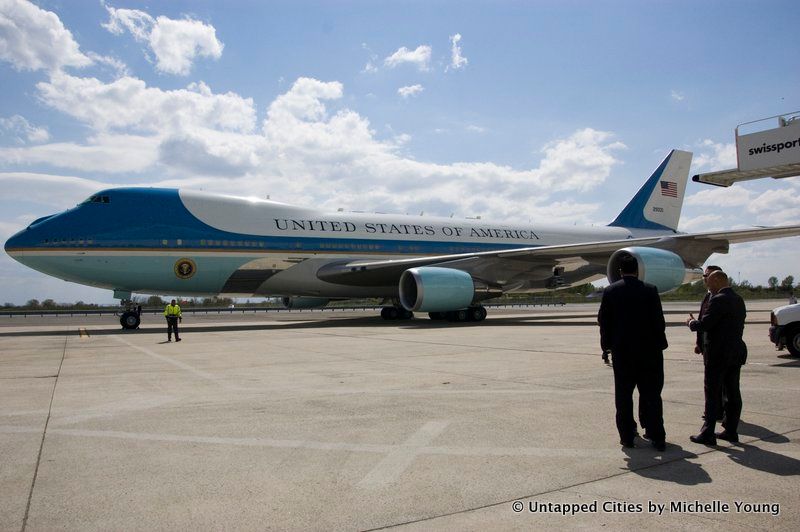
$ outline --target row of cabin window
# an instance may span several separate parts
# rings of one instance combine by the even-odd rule
[[[200,246],[209,246],[240,247],[258,247],[262,248],[265,247],[264,242],[246,241],[211,240],[200,239]],[[178,238],[177,245],[182,245],[182,240]],[[165,246],[168,242],[164,240],[162,242]]]
[[[264,242],[246,241],[210,240],[201,239],[200,246],[231,247],[252,247],[265,248]],[[378,244],[341,244],[321,243],[319,248],[324,249],[340,250],[342,249],[353,250],[378,250],[383,248]],[[52,238],[54,239],[43,239],[42,244],[57,244],[61,243],[65,244],[90,245],[94,243],[93,239],[74,238],[64,239]],[[419,246],[402,246],[398,246],[398,251],[417,252],[423,251]],[[459,253],[475,251],[475,249],[464,247],[451,247],[447,250],[452,253]],[[178,239],[175,241],[177,246],[183,246],[183,239]],[[164,239],[160,242],[165,246],[169,245],[169,240]],[[298,248],[303,248],[302,243],[298,242],[292,246]]]
[[[54,238],[52,239],[43,239],[40,243],[47,244],[58,244],[60,243],[65,244],[90,245],[94,243],[93,239],[75,238]]]

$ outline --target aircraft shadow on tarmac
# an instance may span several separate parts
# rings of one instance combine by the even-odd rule
[[[340,317],[328,319],[313,319],[301,318],[246,324],[241,323],[228,325],[221,323],[205,325],[192,325],[187,323],[180,329],[183,337],[199,332],[213,332],[274,330],[315,329],[353,327],[373,328],[378,329],[397,326],[401,329],[434,329],[458,327],[505,326],[518,326],[522,325],[539,326],[585,326],[598,327],[592,316],[592,321],[562,321],[566,319],[587,318],[587,315],[553,316],[498,317],[482,323],[456,323],[444,321],[424,319],[417,319],[405,321],[386,321],[378,316]],[[79,334],[79,329],[83,329],[91,336],[127,334],[166,334],[166,325],[162,328],[149,327],[136,330],[124,330],[116,326],[91,325],[83,326],[75,325],[73,329],[11,331],[13,332],[0,332],[0,337],[41,336],[74,336]]]

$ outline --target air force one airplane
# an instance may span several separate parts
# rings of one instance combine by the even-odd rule
[[[409,319],[414,311],[427,312],[432,319],[481,322],[487,315],[481,302],[509,292],[533,292],[565,287],[606,277],[612,282],[618,279],[619,258],[630,254],[638,260],[640,276],[664,293],[699,277],[702,264],[713,253],[727,253],[729,244],[800,235],[800,225],[685,234],[676,232],[692,156],[689,152],[673,150],[613,222],[605,227],[576,228],[541,225],[492,223],[481,220],[338,212],[327,213],[266,200],[162,188],[118,188],[101,191],[66,212],[38,219],[6,241],[5,252],[24,265],[65,280],[108,289],[130,306],[120,320],[124,328],[137,328],[141,319],[129,304],[133,292],[150,294],[262,296],[283,296],[285,305],[296,308],[323,306],[333,299],[376,297],[392,303],[381,312],[384,319]]]

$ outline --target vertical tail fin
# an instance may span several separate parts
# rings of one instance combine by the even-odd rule
[[[673,149],[613,222],[608,225],[612,226],[639,229],[676,230],[679,222],[681,210],[691,163],[692,153]]]

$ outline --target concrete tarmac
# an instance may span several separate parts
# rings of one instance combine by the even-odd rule
[[[426,319],[385,323],[373,312],[306,312],[186,317],[181,342],[167,343],[164,323],[149,316],[139,331],[123,332],[110,317],[0,318],[0,530],[405,530],[653,529],[710,530],[800,530],[800,361],[774,349],[767,337],[769,310],[783,302],[750,302],[745,338],[750,355],[741,377],[744,406],[739,444],[697,445],[688,440],[701,427],[703,363],[692,351],[694,337],[682,323],[687,312],[697,310],[698,303],[666,304],[669,348],[665,353],[664,409],[668,446],[661,454],[640,438],[635,449],[621,449],[614,423],[613,374],[600,358],[595,304],[492,311],[482,324],[447,324]]]

